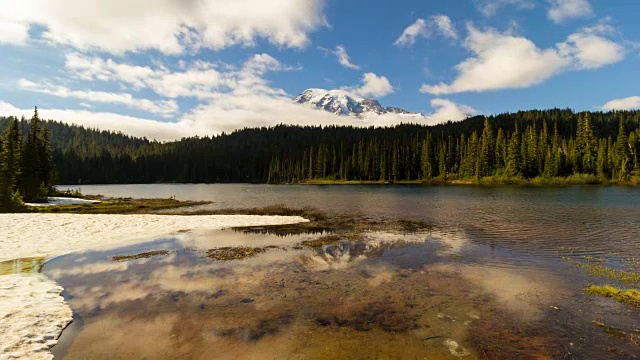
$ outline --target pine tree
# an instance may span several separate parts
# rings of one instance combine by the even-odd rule
[[[520,136],[517,124],[516,125],[515,132],[513,133],[509,142],[507,161],[506,167],[507,175],[513,177],[518,176],[521,172],[521,151]]]
[[[37,106],[34,111],[34,114],[30,121],[30,127],[26,142],[24,146],[22,161],[22,178],[21,182],[22,186],[22,191],[25,201],[36,201],[40,200],[40,187],[42,182],[40,178],[41,170],[40,158],[38,149],[40,145],[40,121],[37,109]]]
[[[9,125],[2,146],[2,151],[0,154],[0,210],[9,210],[20,205],[21,200],[18,194],[17,184],[21,171],[21,136],[18,127],[18,120],[14,119]]]
[[[630,163],[631,158],[630,155],[628,139],[623,118],[621,116],[619,123],[619,130],[616,143],[617,163],[617,167],[622,180],[627,174],[628,170],[627,168]]]
[[[495,145],[493,135],[493,131],[490,123],[488,118],[485,119],[483,132],[481,136],[481,149],[480,153],[478,177],[484,177],[492,175],[494,170],[495,160]]]
[[[51,142],[51,134],[46,124],[43,124],[40,140],[38,143],[38,153],[40,168],[40,175],[41,189],[47,193],[41,195],[45,196],[50,194],[53,188],[54,167],[52,161],[52,153],[50,144]]]
[[[421,165],[422,175],[424,180],[430,180],[433,176],[432,156],[431,151],[431,137],[430,133],[427,133],[427,136],[422,145],[421,156]]]

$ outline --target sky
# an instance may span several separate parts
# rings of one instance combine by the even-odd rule
[[[384,126],[407,120],[390,114],[361,121],[294,104],[291,100],[307,88],[341,89],[362,97],[376,98],[385,106],[394,106],[425,114],[424,124],[463,120],[468,115],[486,115],[530,109],[563,108],[598,111],[640,109],[640,24],[637,20],[640,4],[637,0],[359,0],[31,0],[0,0],[0,115],[32,116],[34,106],[38,106],[41,117],[165,141],[193,135],[208,136],[246,127],[271,126],[278,124]]]

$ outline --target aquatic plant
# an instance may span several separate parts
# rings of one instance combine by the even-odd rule
[[[601,322],[592,319],[592,324],[593,324],[603,329],[604,332],[613,337],[614,337],[631,341],[635,346],[640,346],[640,334],[631,334],[620,329],[613,327],[607,325]]]
[[[632,305],[636,307],[640,307],[640,290],[634,289],[620,289],[609,285],[599,286],[595,285],[591,285],[585,290],[589,293],[612,298],[620,302]]]
[[[138,259],[149,258],[157,256],[166,255],[170,254],[168,250],[159,250],[157,251],[152,251],[131,255],[124,255],[114,256],[113,255],[112,260],[117,262],[122,261],[126,261]]]
[[[222,248],[211,249],[206,252],[207,256],[212,259],[222,261],[237,260],[249,258],[265,252],[267,251],[268,247],[261,248],[245,247],[220,247]]]
[[[564,256],[563,259],[582,269],[587,274],[591,276],[602,277],[627,283],[640,283],[640,273],[631,271],[616,269],[603,265],[588,263],[584,263]]]

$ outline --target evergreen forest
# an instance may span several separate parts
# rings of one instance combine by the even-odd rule
[[[46,194],[53,184],[111,184],[167,182],[190,183],[234,182],[275,183],[364,181],[381,182],[441,182],[464,181],[471,182],[494,181],[502,183],[568,181],[572,183],[637,183],[640,170],[638,155],[640,148],[640,111],[590,112],[576,113],[568,109],[522,111],[491,116],[477,116],[462,121],[430,126],[407,124],[384,128],[340,126],[319,127],[280,125],[268,128],[247,128],[214,136],[192,137],[165,143],[118,133],[85,128],[54,121],[41,122],[36,111],[31,121],[9,117],[0,118],[2,202],[19,196],[26,200],[36,200]]]

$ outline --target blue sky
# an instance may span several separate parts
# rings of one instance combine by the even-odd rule
[[[640,3],[633,0],[458,0],[454,1],[310,0],[214,0],[195,2],[156,0],[151,8],[146,0],[29,0],[16,1],[0,0],[0,114],[29,116],[34,104],[40,108],[43,117],[164,140],[191,135],[207,135],[249,126],[268,126],[280,123],[315,124],[391,125],[404,119],[385,116],[364,121],[338,116],[291,103],[291,98],[308,88],[341,89],[360,96],[378,98],[383,105],[400,107],[425,114],[424,124],[463,119],[468,114],[490,114],[536,108],[568,107],[576,110],[625,109],[640,108],[640,92],[637,82],[640,66]]]

